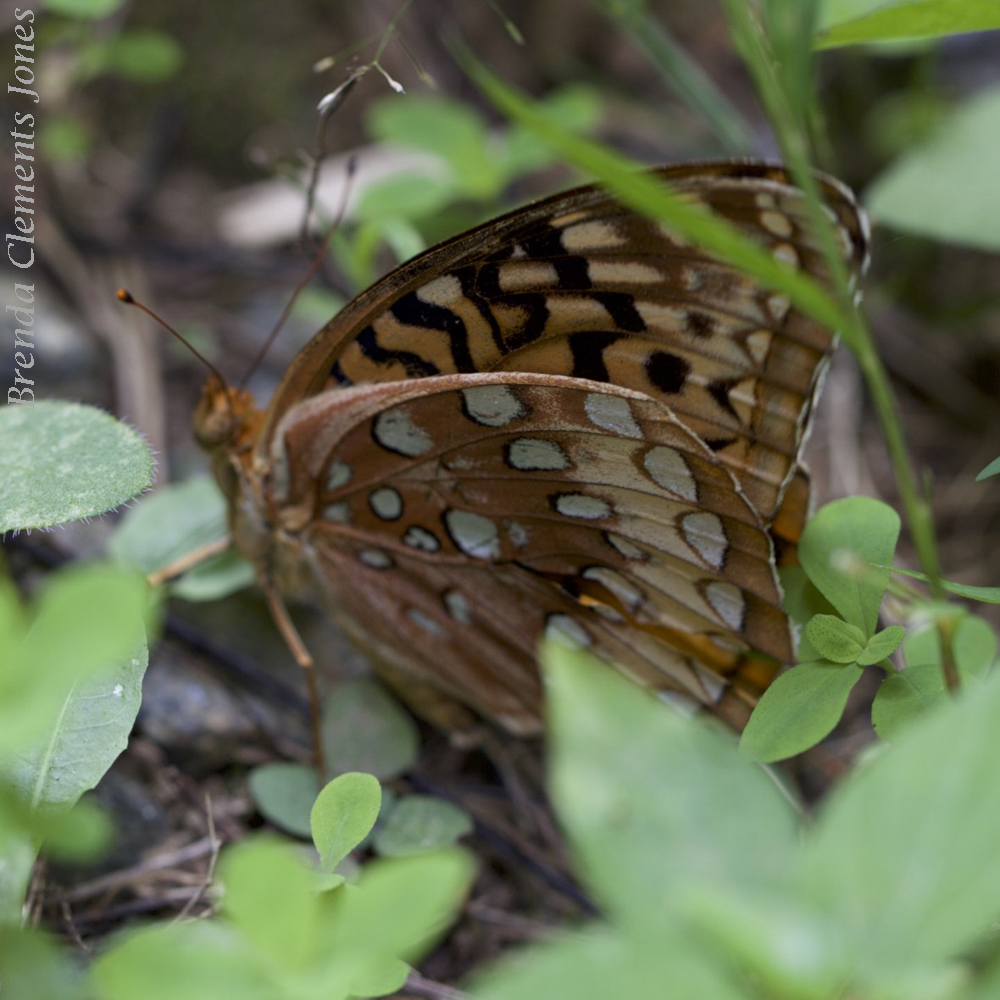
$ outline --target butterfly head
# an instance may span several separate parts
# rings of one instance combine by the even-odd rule
[[[199,444],[208,451],[238,451],[250,445],[263,416],[248,390],[229,387],[214,373],[205,383],[202,394],[194,414],[194,435]]]

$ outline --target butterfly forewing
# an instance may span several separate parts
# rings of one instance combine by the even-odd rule
[[[533,663],[538,638],[551,629],[593,649],[651,688],[676,690],[716,708],[736,723],[793,649],[776,579],[776,556],[790,559],[806,513],[809,487],[797,460],[833,336],[770,292],[591,187],[516,211],[434,249],[398,269],[357,298],[304,349],[286,374],[248,455],[229,457],[240,485],[233,507],[234,536],[282,590],[303,592],[327,605],[398,686],[408,677],[520,732],[538,726],[540,690]],[[802,197],[780,168],[762,164],[709,164],[658,171],[686,197],[718,212],[785,261],[826,279],[806,223]],[[864,265],[866,226],[848,191],[826,179],[822,186],[852,268]]]

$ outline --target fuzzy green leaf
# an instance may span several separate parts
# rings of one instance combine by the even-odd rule
[[[5,443],[0,458],[0,533],[12,530],[42,528],[98,515],[117,508],[147,489],[152,481],[153,463],[149,447],[136,431],[94,407],[64,402],[40,401],[32,405],[10,405],[0,408],[0,438]]]
[[[905,629],[900,626],[888,626],[873,636],[868,642],[865,648],[857,660],[858,664],[863,667],[877,664],[888,658],[899,646],[905,635]]]
[[[834,615],[815,615],[806,626],[805,633],[819,657],[837,663],[854,663],[865,649],[866,637],[861,629]]]
[[[862,674],[862,669],[856,665],[815,661],[795,666],[779,676],[764,693],[751,716],[740,741],[740,750],[756,761],[771,762],[793,756],[816,744],[832,731],[840,719],[848,696]]]

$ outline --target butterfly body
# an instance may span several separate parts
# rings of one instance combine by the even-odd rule
[[[597,651],[649,688],[679,691],[740,724],[758,693],[793,653],[789,624],[781,609],[774,545],[793,545],[805,516],[805,485],[797,462],[833,336],[768,292],[592,187],[523,208],[425,253],[358,296],[296,357],[265,414],[215,381],[208,384],[195,422],[230,502],[232,534],[267,586],[321,603],[410,701],[459,703],[520,733],[539,727],[541,694],[534,658],[539,637],[553,630]],[[780,168],[762,164],[708,164],[660,171],[681,191],[756,235],[775,255],[822,277],[822,264],[807,234],[801,197]],[[845,255],[860,268],[865,246],[864,222],[846,190],[828,180],[825,192],[844,239]]]

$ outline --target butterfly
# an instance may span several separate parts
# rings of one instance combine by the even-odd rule
[[[519,735],[540,729],[542,693],[535,657],[540,638],[553,632],[596,653],[653,691],[674,691],[741,727],[760,693],[794,652],[775,567],[791,558],[807,513],[809,488],[799,457],[835,337],[775,293],[623,205],[599,187],[583,187],[513,211],[424,252],[358,295],[295,357],[265,412],[247,394],[210,376],[195,413],[195,432],[228,499],[231,535],[281,614],[279,595],[319,603],[371,659],[376,670],[418,713],[453,729],[480,715]],[[683,196],[726,218],[786,262],[826,282],[825,265],[810,235],[804,198],[782,167],[754,161],[671,166],[654,171]],[[867,224],[848,188],[823,176],[822,191],[851,269],[858,274],[867,259]]]

